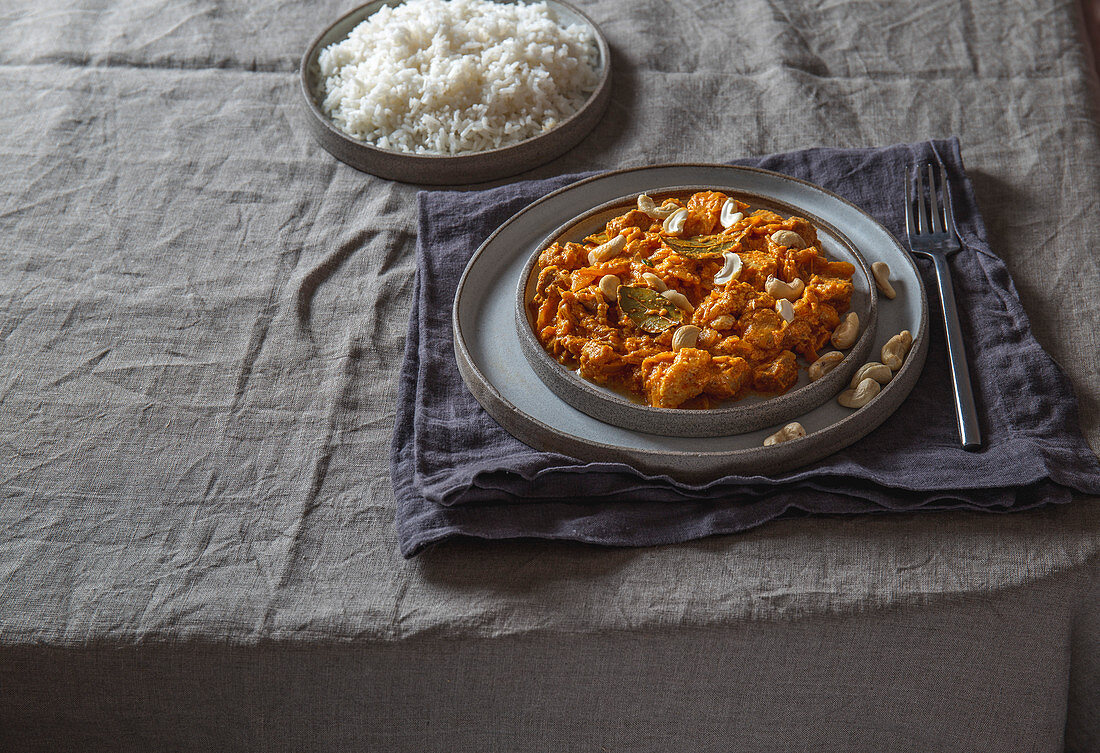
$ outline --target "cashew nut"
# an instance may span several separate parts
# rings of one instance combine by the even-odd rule
[[[800,423],[796,422],[792,422],[764,440],[764,446],[771,446],[780,443],[800,438],[806,436],[806,431]]]
[[[775,232],[771,235],[771,239],[776,245],[790,248],[805,249],[807,245],[803,238],[796,232],[789,230],[780,230]]]
[[[593,265],[607,261],[616,256],[625,248],[627,241],[626,235],[618,235],[617,236],[589,251],[588,256],[589,263]]]
[[[802,294],[805,289],[805,283],[799,278],[795,278],[790,284],[773,276],[769,276],[765,283],[765,291],[774,298],[779,299],[797,300]]]
[[[653,273],[647,272],[642,274],[643,280],[651,287],[658,292],[663,292],[668,289],[667,285],[660,277]]]
[[[889,299],[895,299],[896,293],[890,281],[890,268],[886,262],[878,261],[880,262],[874,262],[871,266],[877,288]]]
[[[601,293],[608,302],[613,302],[617,300],[617,291],[622,282],[617,275],[605,275],[600,280],[598,287]]]
[[[871,401],[881,390],[880,384],[873,379],[869,378],[865,378],[859,383],[857,387],[845,390],[838,396],[837,400],[840,405],[850,408],[861,408]]]
[[[673,351],[677,351],[683,348],[690,348],[694,347],[701,331],[700,328],[694,325],[681,325],[674,331],[672,339],[672,347]]]
[[[723,285],[739,277],[743,265],[740,257],[736,252],[728,251],[723,254],[725,262],[723,269],[714,277],[714,285]]]
[[[665,290],[660,294],[679,308],[689,312],[694,311],[694,307],[690,303],[686,296],[678,291],[674,290]]]
[[[669,235],[679,236],[683,232],[686,221],[688,217],[688,210],[682,207],[677,209],[665,219],[662,225],[662,229]]]
[[[881,361],[894,372],[898,371],[901,367],[912,345],[913,341],[912,334],[907,329],[889,339],[881,350]]]
[[[858,386],[863,379],[868,378],[873,379],[881,385],[888,383],[892,379],[893,373],[890,368],[879,362],[869,362],[860,367],[856,372],[851,381],[850,386],[854,388]]]
[[[845,318],[836,328],[832,334],[831,341],[834,346],[839,349],[846,349],[852,346],[855,342],[858,336],[859,328],[859,320],[858,315],[854,312],[850,312]]]
[[[808,374],[811,381],[815,381],[824,376],[832,370],[844,359],[845,355],[839,351],[832,351],[822,355],[818,359],[811,364],[808,370]]]
[[[792,322],[795,317],[793,306],[790,301],[784,298],[780,298],[776,303],[775,309],[780,316],[788,323]]]
[[[712,329],[719,330],[726,330],[732,328],[736,322],[736,320],[732,315],[724,314],[716,317],[708,323]]]
[[[720,223],[724,229],[728,229],[744,218],[744,213],[737,210],[737,203],[732,199],[727,199],[722,207],[720,215]]]
[[[665,206],[657,207],[653,199],[644,193],[638,196],[637,204],[638,208],[652,219],[659,220],[664,220],[676,210],[677,206]]]

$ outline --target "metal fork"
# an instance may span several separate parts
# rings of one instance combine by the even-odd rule
[[[930,258],[934,263],[942,309],[960,439],[964,449],[975,450],[981,446],[981,438],[962,335],[954,296],[948,257],[960,249],[959,238],[955,227],[949,182],[942,166],[929,162],[927,166],[927,182],[925,182],[920,165],[911,166],[912,177],[907,173],[905,182],[906,204],[906,226],[910,248],[913,253]],[[937,184],[942,192],[942,203],[937,203]],[[913,196],[914,182],[917,195]]]

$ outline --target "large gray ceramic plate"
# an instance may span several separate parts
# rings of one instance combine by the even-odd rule
[[[850,262],[855,268],[851,309],[858,314],[861,334],[842,362],[821,379],[810,383],[806,368],[800,368],[798,383],[785,394],[773,396],[752,395],[705,410],[658,408],[635,401],[618,392],[585,380],[550,356],[536,338],[529,306],[536,285],[538,254],[554,242],[580,242],[586,237],[601,231],[609,220],[636,207],[637,194],[618,198],[593,209],[554,231],[531,255],[518,282],[516,293],[516,324],[522,350],[536,373],[551,390],[572,406],[604,422],[627,429],[670,436],[713,437],[747,432],[794,419],[837,395],[861,364],[879,357],[868,358],[875,334],[877,295],[870,268],[852,242],[836,228],[803,210],[765,197],[727,189],[723,192],[750,205],[750,210],[769,209],[783,216],[801,216],[811,221],[817,231],[819,247],[830,260]],[[725,187],[707,186],[679,186],[647,191],[659,205],[668,196],[686,200],[695,192]]]
[[[411,183],[435,185],[456,185],[482,182],[517,174],[554,159],[573,147],[593,129],[605,111],[610,97],[610,51],[602,32],[583,12],[560,0],[545,0],[558,22],[566,25],[578,23],[590,28],[596,40],[599,54],[599,83],[581,109],[549,131],[516,144],[496,149],[457,155],[414,154],[378,148],[353,138],[336,127],[321,108],[319,56],[323,49],[346,38],[353,28],[385,5],[399,5],[402,0],[374,0],[351,11],[336,21],[316,38],[303,55],[299,69],[300,87],[310,130],[321,146],[338,159],[360,170],[385,178]]]
[[[923,367],[927,351],[927,298],[915,265],[893,236],[860,208],[812,184],[765,170],[718,165],[690,164],[635,168],[596,176],[565,187],[538,200],[500,226],[472,256],[459,283],[452,311],[455,353],[460,371],[472,394],[504,428],[531,447],[567,454],[588,461],[624,462],[646,472],[663,473],[688,481],[702,481],[733,473],[748,474],[777,473],[820,459],[864,436],[888,418],[911,391]],[[868,262],[885,261],[891,266],[897,299],[879,298],[876,334],[870,353],[875,354],[892,334],[909,329],[915,343],[901,370],[866,407],[853,411],[829,400],[798,418],[809,434],[801,439],[764,448],[762,442],[778,425],[751,432],[708,438],[673,437],[630,430],[604,423],[567,404],[545,386],[523,356],[515,323],[515,290],[527,261],[544,239],[570,219],[614,198],[671,186],[708,185],[768,198],[799,209],[842,230]]]

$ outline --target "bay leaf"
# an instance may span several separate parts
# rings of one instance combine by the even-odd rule
[[[732,239],[727,236],[702,236],[687,240],[666,237],[661,239],[664,244],[682,256],[695,259],[718,257],[738,244],[738,239]]]
[[[621,286],[618,289],[618,303],[622,311],[643,330],[652,334],[659,334],[683,321],[683,312],[668,300],[649,287]],[[667,309],[668,315],[657,313]]]

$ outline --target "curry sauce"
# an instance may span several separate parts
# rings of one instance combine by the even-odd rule
[[[534,296],[529,304],[537,338],[549,354],[590,381],[629,393],[658,408],[706,408],[753,393],[782,394],[797,383],[800,357],[812,364],[849,307],[853,290],[853,264],[828,260],[819,249],[816,229],[801,217],[784,218],[769,210],[757,210],[718,191],[701,191],[687,199],[667,198],[658,210],[631,209],[607,222],[603,230],[579,243],[555,242],[539,255]]]

